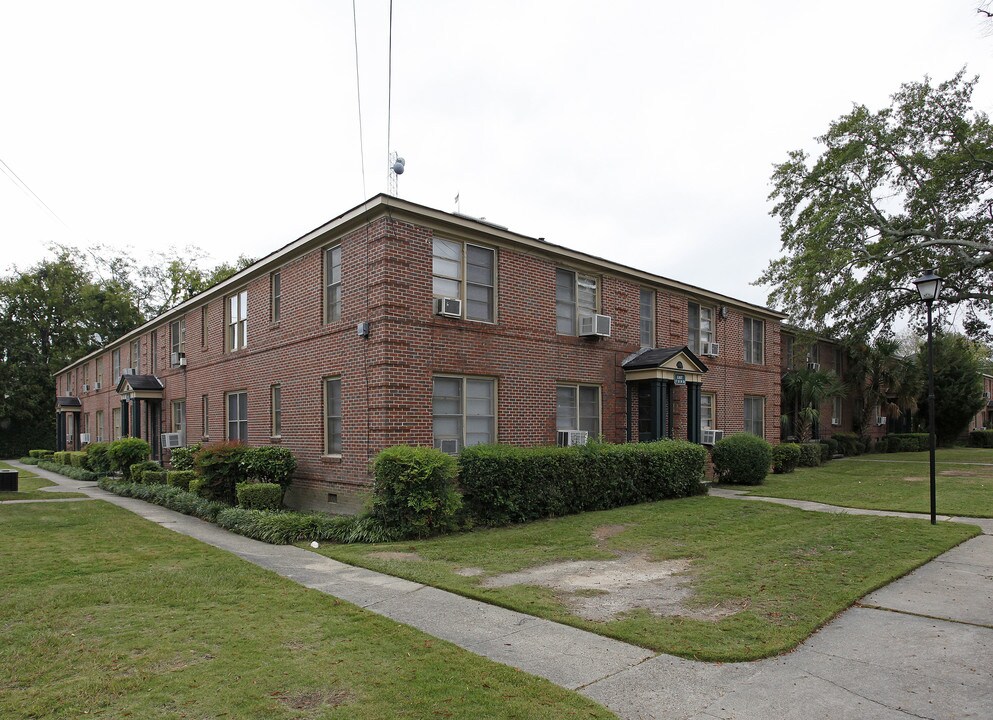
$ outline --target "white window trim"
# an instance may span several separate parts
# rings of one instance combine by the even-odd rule
[[[344,443],[344,402],[342,377],[339,375],[333,375],[322,378],[322,410],[323,438],[322,457],[339,458],[343,457]],[[329,411],[327,399],[328,384],[335,381],[339,383],[339,403],[341,406],[341,414],[336,416],[329,415]],[[337,452],[329,452],[329,442],[331,438],[328,419],[332,417],[337,417],[341,424],[341,450]]]
[[[499,417],[498,413],[499,401],[499,383],[497,378],[491,376],[473,375],[462,375],[446,373],[432,374],[432,404],[434,397],[434,381],[439,378],[457,380],[461,381],[461,429],[460,448],[467,447],[466,439],[468,431],[467,426],[469,417],[492,417],[492,443],[498,442],[499,436]],[[492,400],[492,416],[468,415],[467,410],[468,395],[467,386],[469,381],[488,382],[492,384],[493,391]],[[434,413],[432,407],[432,447],[435,447],[434,426]]]

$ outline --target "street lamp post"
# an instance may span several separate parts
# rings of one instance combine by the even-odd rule
[[[936,275],[935,269],[930,269],[922,276],[914,281],[922,301],[926,304],[927,312],[928,354],[928,404],[930,475],[930,506],[931,524],[936,524],[936,486],[935,453],[936,448],[935,423],[934,363],[932,317],[932,305],[939,297],[942,285],[943,279]]]

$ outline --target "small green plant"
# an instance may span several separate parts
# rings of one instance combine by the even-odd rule
[[[87,469],[87,452],[80,451],[68,452],[69,460],[69,464],[73,467]]]
[[[423,537],[452,529],[455,524],[455,517],[462,505],[462,498],[455,485],[457,466],[454,457],[433,448],[417,448],[405,446],[398,446],[382,450],[374,460],[374,484],[369,514],[387,527],[394,529],[403,537]]]
[[[162,470],[157,470],[145,469],[142,474],[142,482],[149,484],[167,485],[167,479],[168,471]]]
[[[61,465],[45,460],[39,460],[37,466],[45,470],[58,473],[76,480],[87,481],[94,481],[98,479],[99,475],[90,471],[80,468],[75,468],[70,465]]]
[[[55,451],[52,456],[52,462],[58,465],[70,465],[69,458],[69,453],[66,451]]]
[[[191,470],[174,470],[168,472],[166,481],[168,485],[180,488],[189,492],[191,482],[197,477],[195,472]]]
[[[128,475],[131,481],[138,483],[147,482],[146,477],[146,472],[158,472],[163,469],[157,462],[148,460],[137,463],[130,466]]]
[[[279,483],[238,483],[236,487],[237,500],[238,506],[245,509],[264,510],[277,510],[281,509],[283,490]]]
[[[280,485],[284,491],[290,486],[297,463],[293,455],[288,449],[274,446],[248,447],[241,458],[241,468],[248,479],[260,483],[275,483]]]
[[[209,499],[223,502],[233,505],[236,500],[236,484],[247,479],[241,465],[241,461],[248,448],[238,442],[220,442],[206,445],[197,453],[195,462],[197,470],[204,480],[200,487],[200,494]]]
[[[204,483],[204,478],[196,476],[189,481],[188,492],[203,498],[202,490]]]
[[[112,469],[112,464],[109,455],[109,443],[98,442],[88,444],[86,452],[88,469],[94,472],[101,473],[109,473]]]
[[[854,433],[835,433],[832,437],[838,444],[839,452],[848,457],[856,456],[861,454],[863,450],[860,438]]]
[[[822,461],[821,448],[819,443],[815,442],[809,442],[799,444],[801,453],[799,467],[816,467],[820,465]]]
[[[112,442],[107,452],[111,462],[112,469],[121,472],[124,479],[130,480],[130,470],[131,466],[149,459],[151,448],[145,440],[138,438],[122,438]]]
[[[763,482],[769,471],[772,461],[772,446],[762,438],[746,433],[742,433],[725,437],[714,444],[712,458],[715,475],[719,482],[735,484],[757,485]]]
[[[783,443],[772,447],[773,473],[780,474],[793,473],[799,464],[801,455],[800,445],[793,443]]]
[[[172,449],[170,457],[170,465],[172,469],[178,471],[193,470],[195,466],[195,456],[200,452],[203,447],[203,443],[197,443],[184,447]]]

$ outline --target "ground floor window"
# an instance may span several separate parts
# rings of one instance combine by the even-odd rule
[[[271,386],[271,437],[281,437],[281,385],[276,384]]]
[[[248,437],[247,391],[227,393],[227,440],[247,443]]]
[[[744,399],[744,431],[756,435],[760,437],[764,437],[764,397],[746,397]]]
[[[588,431],[590,439],[598,438],[601,433],[600,415],[601,417],[600,386],[582,385],[576,385],[558,385],[556,389],[557,399],[557,418],[556,422],[557,430],[577,430]]]
[[[113,425],[112,430],[112,440],[117,440],[121,438],[122,434],[122,423],[121,408],[112,408],[112,421]]]
[[[715,405],[715,394],[703,393],[700,397],[700,415],[701,429],[715,429],[716,426],[714,413]]]
[[[202,435],[205,439],[209,437],[209,395],[202,395],[202,406],[201,410],[202,414]]]
[[[96,442],[104,442],[104,411],[96,411],[95,416],[96,425],[95,430],[96,438]]]
[[[342,411],[341,378],[328,378],[324,380],[325,389],[325,455],[341,455],[343,446],[342,437]]]
[[[181,401],[173,401],[172,406],[172,426],[173,432],[181,434],[185,443],[186,421],[186,405],[185,400]]]
[[[450,376],[435,376],[433,387],[433,446],[446,452],[456,453],[463,447],[496,442],[495,418],[496,398],[496,383],[492,379]]]

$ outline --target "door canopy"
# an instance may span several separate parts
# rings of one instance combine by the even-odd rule
[[[622,364],[626,381],[663,380],[679,384],[688,383],[700,383],[708,369],[700,359],[685,346],[680,347],[647,349],[626,358]]]

